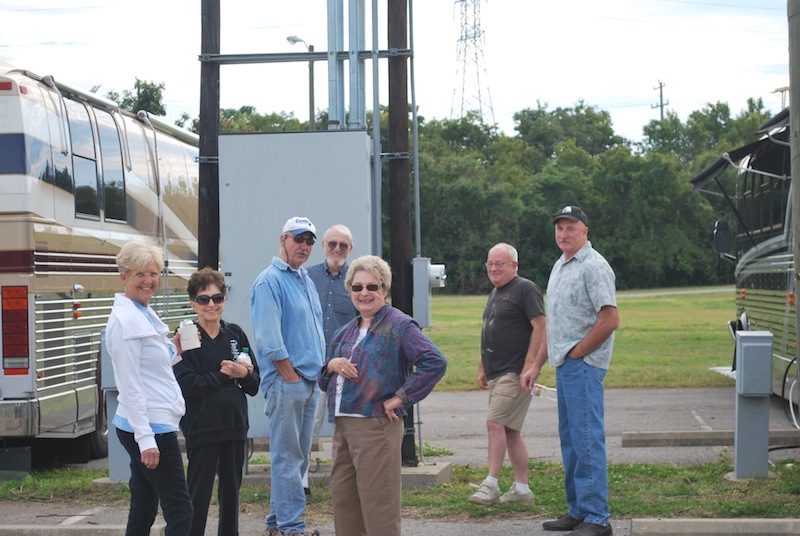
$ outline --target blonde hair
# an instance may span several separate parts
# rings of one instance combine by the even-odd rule
[[[349,289],[355,274],[360,271],[364,271],[369,273],[375,277],[382,285],[388,294],[391,287],[392,277],[391,270],[387,262],[379,257],[371,255],[368,255],[359,257],[353,261],[348,269],[345,280],[345,284]]]
[[[158,247],[134,240],[126,243],[117,254],[116,259],[119,273],[127,273],[139,270],[150,263],[155,262],[160,272],[164,270],[164,261],[162,252]]]

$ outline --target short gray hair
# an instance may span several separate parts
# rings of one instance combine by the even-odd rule
[[[333,232],[337,232],[342,234],[346,236],[353,246],[353,237],[352,233],[349,228],[342,224],[335,224],[327,229],[324,234],[322,240],[327,242],[329,234]]]
[[[505,243],[498,243],[489,250],[489,252],[496,249],[504,249],[514,262],[518,262],[518,252],[515,247],[509,244]]]

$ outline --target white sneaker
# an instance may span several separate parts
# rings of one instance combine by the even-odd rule
[[[484,482],[479,487],[477,491],[467,499],[472,503],[482,505],[493,505],[500,502],[500,494],[499,490],[496,486],[492,486]]]
[[[499,498],[501,503],[511,503],[532,504],[534,501],[534,496],[532,491],[528,490],[524,492],[519,491],[516,487],[513,487]]]

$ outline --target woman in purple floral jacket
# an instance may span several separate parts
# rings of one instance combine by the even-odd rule
[[[345,284],[360,315],[337,331],[328,347],[326,361],[317,380],[326,395],[329,418],[335,421],[332,452],[333,460],[331,479],[335,532],[356,536],[401,536],[401,449],[405,409],[426,397],[445,373],[447,359],[410,316],[385,303],[391,284],[391,270],[386,262],[375,256],[363,256],[354,261],[348,271]]]

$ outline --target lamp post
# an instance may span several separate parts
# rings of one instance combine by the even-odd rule
[[[311,59],[308,66],[309,68],[309,121],[308,126],[310,131],[315,130],[315,117],[314,94],[314,63]],[[314,46],[307,43],[301,38],[295,35],[287,36],[287,41],[293,45],[299,42],[303,43],[306,47],[308,52],[314,52]]]

